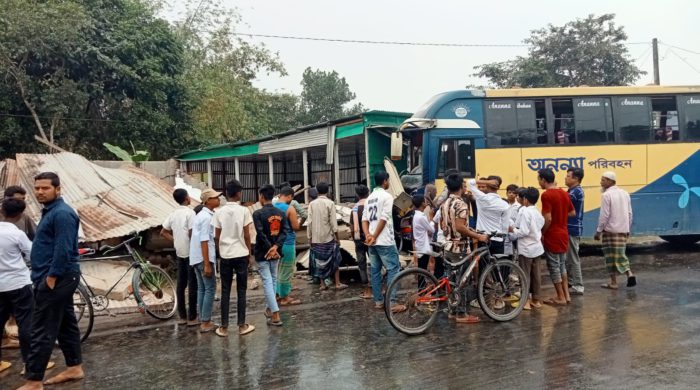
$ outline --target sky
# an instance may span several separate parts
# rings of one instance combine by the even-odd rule
[[[476,44],[521,44],[531,30],[543,27],[550,23],[557,25],[592,14],[614,13],[618,24],[624,26],[630,42],[644,42],[628,46],[630,56],[640,68],[648,72],[636,84],[643,85],[653,82],[651,47],[651,38],[659,38],[660,75],[661,85],[700,85],[700,0],[666,0],[662,2],[645,0],[580,0],[570,1],[534,0],[526,1],[506,0],[476,1],[354,0],[350,1],[316,0],[220,0],[232,7],[237,7],[243,19],[236,31],[258,34],[358,40]],[[272,91],[301,93],[301,75],[306,67],[330,71],[334,70],[344,77],[360,102],[370,109],[413,112],[432,96],[445,91],[465,88],[469,84],[485,85],[485,81],[472,76],[474,66],[490,62],[507,60],[527,53],[526,47],[436,47],[304,41],[270,38],[245,37],[249,42],[262,43],[273,52],[278,53],[289,74],[285,77],[261,74],[255,82],[256,86]],[[697,54],[665,46],[664,43],[693,51]]]

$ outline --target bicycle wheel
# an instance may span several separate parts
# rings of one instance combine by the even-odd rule
[[[514,262],[510,260],[498,260],[496,261],[490,261],[486,267],[481,272],[478,285],[478,301],[481,308],[487,316],[496,321],[510,321],[519,315],[522,311],[528,297],[529,289],[529,282],[526,278],[524,271]]]
[[[73,295],[75,313],[80,331],[81,339],[80,337],[81,342],[85,341],[90,334],[94,323],[94,312],[92,304],[89,298],[89,295],[86,288],[80,283]]]
[[[385,312],[388,320],[395,329],[407,335],[417,335],[422,333],[432,326],[436,319],[440,305],[440,299],[445,297],[445,289],[437,288],[438,280],[431,274],[425,270],[418,268],[411,268],[400,272],[390,284],[387,289],[385,296]],[[395,313],[391,311],[391,303],[405,305],[407,309],[403,312]]]
[[[153,317],[158,319],[165,320],[171,318],[175,313],[177,309],[177,303],[176,288],[175,284],[168,274],[160,268],[144,262],[141,267],[135,271],[132,281],[132,286],[134,290],[134,294],[140,308]]]

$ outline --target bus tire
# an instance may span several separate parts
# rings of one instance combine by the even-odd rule
[[[672,245],[677,246],[688,246],[692,245],[700,240],[700,234],[694,234],[692,235],[684,235],[664,236],[660,236],[660,238]]]

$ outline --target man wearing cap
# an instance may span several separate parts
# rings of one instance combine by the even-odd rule
[[[601,241],[606,264],[606,269],[610,276],[610,282],[600,286],[609,289],[618,289],[617,274],[627,274],[627,287],[635,287],[636,279],[630,268],[629,260],[626,255],[626,243],[630,233],[633,219],[633,215],[629,193],[617,186],[617,178],[614,172],[608,171],[603,174],[601,180],[601,186],[603,190],[598,227],[594,238]]]
[[[196,215],[193,224],[189,255],[190,265],[194,267],[197,278],[197,285],[198,289],[197,302],[201,333],[211,332],[216,328],[211,320],[216,284],[214,273],[216,257],[214,228],[211,223],[215,208],[219,207],[221,193],[211,189],[206,189],[201,194],[201,201],[204,206],[201,212]]]

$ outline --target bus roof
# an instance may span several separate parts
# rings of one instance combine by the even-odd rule
[[[700,93],[700,86],[664,86],[650,85],[648,86],[625,86],[603,87],[575,87],[553,88],[525,88],[503,89],[489,89],[485,91],[487,98],[509,98],[532,97],[580,96],[622,95],[678,94],[693,93]]]

